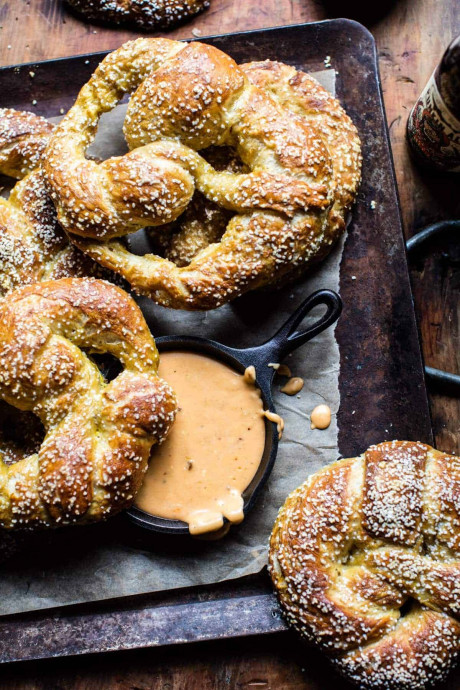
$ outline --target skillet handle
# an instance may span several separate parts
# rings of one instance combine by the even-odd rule
[[[460,229],[460,220],[447,220],[434,223],[428,226],[419,232],[407,241],[406,246],[408,256],[411,257],[420,249],[425,249],[425,245],[433,238],[437,236],[448,232],[459,233]],[[451,394],[460,395],[460,375],[450,373],[430,367],[425,366],[425,373],[427,380],[435,384],[446,394]]]
[[[290,317],[274,336],[259,348],[265,350],[265,356],[268,361],[278,362],[299,346],[305,343],[326,329],[338,319],[342,310],[342,301],[338,294],[330,290],[324,289],[311,294]],[[326,305],[326,311],[317,321],[302,331],[298,331],[297,328],[309,312],[318,305]]]

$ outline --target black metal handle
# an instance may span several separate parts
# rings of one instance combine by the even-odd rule
[[[342,310],[342,302],[338,294],[330,290],[324,289],[311,294],[296,310],[276,333],[271,338],[261,345],[239,351],[239,357],[243,360],[256,365],[261,365],[260,371],[266,369],[266,365],[271,362],[278,362],[295,349],[308,341],[327,328],[337,320]],[[302,331],[296,330],[302,321],[312,309],[319,305],[326,305],[326,311],[319,319]],[[273,369],[267,369],[271,376],[275,373]]]
[[[311,339],[334,323],[338,318],[342,310],[342,301],[338,294],[330,290],[323,289],[316,292],[311,295],[306,299],[277,332],[274,336],[267,341],[262,347],[270,348],[273,355],[276,354],[278,359],[282,359],[293,350]],[[318,305],[322,305],[326,306],[326,311],[318,320],[303,331],[298,331],[297,328],[308,314]]]
[[[409,258],[418,250],[422,248],[435,236],[456,230],[457,234],[460,230],[460,220],[446,220],[434,223],[428,226],[419,232],[407,241],[406,246]],[[454,374],[430,367],[425,366],[425,374],[428,380],[440,386],[445,393],[460,395],[460,375]]]
[[[407,241],[406,246],[408,254],[411,255],[417,250],[424,246],[426,243],[434,237],[445,232],[456,230],[456,231],[460,231],[460,220],[444,220],[431,224],[417,233]]]

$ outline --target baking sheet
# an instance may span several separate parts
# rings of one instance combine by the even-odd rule
[[[419,341],[410,286],[396,186],[380,86],[375,42],[366,28],[352,20],[340,19],[201,39],[224,50],[241,63],[270,56],[313,73],[321,68],[326,57],[340,71],[336,90],[360,132],[363,152],[363,178],[340,263],[340,291],[345,305],[335,332],[340,351],[338,438],[341,455],[352,457],[374,443],[397,438],[434,444]],[[139,595],[58,608],[47,608],[26,614],[0,617],[0,663],[222,639],[279,631],[283,628],[280,611],[264,568],[261,574],[215,584]],[[40,113],[50,117],[71,106],[79,89],[106,53],[98,53],[50,61],[0,68],[0,106],[33,110],[37,102]],[[122,516],[108,524],[51,535],[44,532],[42,548],[24,549],[23,568],[34,575],[45,564],[51,578],[64,561],[77,564],[91,552],[113,543],[160,552],[186,551],[176,540],[155,545],[151,539],[143,545],[139,532],[134,533]]]
[[[2,551],[4,559],[0,581],[3,593],[0,609],[2,615],[50,607],[222,581],[259,572],[266,562],[268,537],[278,509],[289,492],[320,467],[336,459],[338,454],[336,413],[340,402],[338,382],[339,352],[332,328],[287,357],[286,361],[295,375],[305,379],[305,386],[298,396],[290,397],[278,392],[285,379],[275,378],[274,402],[286,425],[273,472],[254,509],[240,526],[232,528],[230,534],[218,541],[164,539],[153,535],[147,539],[128,526],[122,516],[102,525],[86,528],[73,528],[34,535],[3,535]],[[312,291],[322,288],[338,290],[342,242],[318,269],[296,285],[274,293],[253,293],[212,312],[190,313],[164,309],[143,298],[139,301],[154,335],[181,334],[209,337],[235,347],[253,346],[267,340]],[[102,158],[125,151],[121,128],[125,106],[120,106],[102,120],[97,139],[90,152]],[[327,402],[333,413],[331,426],[325,431],[310,430],[309,413],[320,402]],[[314,75],[335,94],[335,74],[332,69]],[[313,312],[310,318],[317,319],[318,313]]]

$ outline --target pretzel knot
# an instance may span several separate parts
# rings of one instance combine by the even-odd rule
[[[157,376],[158,352],[141,312],[132,299],[121,289],[97,279],[66,278],[33,285],[11,293],[0,305],[0,398],[17,409],[34,413],[42,421],[46,434],[39,451],[9,465],[0,454],[0,525],[5,528],[43,526],[92,522],[109,516],[129,505],[140,486],[153,444],[162,441],[175,417],[176,400],[169,386]],[[108,383],[85,351],[93,353],[109,353],[118,359],[124,370]]]
[[[389,442],[373,446],[361,457],[339,461],[319,471],[289,496],[275,523],[270,546],[270,573],[289,622],[309,640],[317,643],[326,650],[338,668],[362,688],[416,690],[444,677],[460,651],[460,458],[449,456],[421,443]]]
[[[101,21],[114,24],[125,24],[134,25],[139,30],[156,30],[177,24],[209,7],[209,0],[66,0],[69,4],[89,21]]]
[[[360,174],[360,149],[356,130],[338,104],[334,111],[331,98],[318,100],[316,107],[332,125],[324,128],[319,118],[302,116],[287,109],[288,98],[274,96],[264,83],[259,89],[255,69],[245,73],[229,56],[210,46],[198,43],[188,44],[162,39],[137,39],[106,57],[81,91],[75,103],[51,139],[45,157],[45,170],[60,222],[76,244],[97,261],[123,275],[136,290],[169,307],[192,309],[216,307],[251,289],[275,283],[324,255],[343,229],[345,204],[337,211],[338,190],[345,170],[351,181],[347,208],[354,197]],[[185,211],[195,192],[232,213],[221,240],[201,249],[185,267],[155,255],[137,256],[117,239],[144,227],[158,227],[174,221]],[[133,92],[123,129],[131,152],[99,164],[85,159],[85,151],[94,136],[98,120],[126,94]],[[202,154],[215,145],[233,147],[245,168],[244,172],[217,171]],[[294,79],[296,71],[286,67],[289,74],[280,74],[280,81]]]
[[[44,118],[29,112],[0,107],[0,173],[14,178],[21,179],[38,167],[42,155],[45,149],[54,126]]]
[[[117,276],[100,266],[71,243],[57,221],[55,208],[47,192],[43,173],[40,167],[40,160],[54,126],[43,118],[32,113],[0,108],[0,173],[11,177],[20,178],[7,199],[0,198],[0,297],[18,287],[45,280],[67,277],[90,276],[114,280]]]

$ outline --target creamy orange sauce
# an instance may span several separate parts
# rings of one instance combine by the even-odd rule
[[[136,506],[153,515],[188,522],[191,534],[198,534],[218,530],[224,525],[224,516],[232,523],[242,522],[244,516],[242,493],[250,483],[260,465],[265,443],[265,427],[261,396],[256,386],[231,368],[212,358],[186,351],[171,351],[161,353],[159,375],[172,386],[177,395],[179,410],[176,420],[166,441],[154,450],[144,482],[135,500]]]
[[[256,381],[256,371],[254,366],[250,365],[245,369],[243,377],[245,382],[248,383],[255,383]]]
[[[276,367],[276,373],[281,376],[284,376],[291,377],[292,375],[290,368],[285,364],[278,364]]]
[[[304,380],[300,377],[291,377],[287,382],[280,390],[284,393],[291,396],[296,394],[300,392],[304,385]]]
[[[324,404],[319,404],[321,405],[316,406],[312,412],[310,417],[311,421],[311,429],[324,429],[328,428],[331,422],[331,412],[330,407]]]
[[[263,414],[268,420],[273,422],[277,424],[278,438],[281,439],[285,424],[282,417],[276,413],[270,411],[266,409]]]

